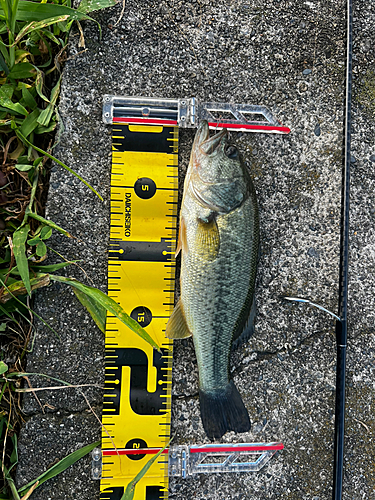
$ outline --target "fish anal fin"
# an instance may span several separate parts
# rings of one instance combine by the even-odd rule
[[[180,299],[174,309],[170,317],[166,327],[166,337],[172,339],[183,339],[191,336],[192,334],[187,325],[182,304]]]
[[[240,322],[239,327],[235,332],[233,338],[232,347],[232,351],[238,348],[244,343],[253,335],[254,331],[254,324],[256,313],[255,296],[253,296],[252,304],[250,309],[248,313],[245,317],[245,319]]]
[[[217,223],[214,216],[207,221],[198,218],[198,226],[196,240],[196,247],[201,257],[209,261],[212,261],[216,259],[218,255],[220,246],[220,237],[218,228]]]

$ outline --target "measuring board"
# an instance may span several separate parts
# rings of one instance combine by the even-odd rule
[[[175,263],[174,254],[176,246],[178,183],[178,127],[195,128],[201,119],[207,119],[210,128],[225,128],[235,131],[260,132],[284,134],[290,132],[263,106],[237,105],[222,103],[198,103],[196,99],[165,99],[104,96],[103,121],[112,125],[111,219],[108,270],[108,293],[134,319],[140,324],[161,348],[161,354],[112,315],[107,316],[105,343],[106,353],[102,443],[101,457],[101,500],[120,500],[127,485],[157,451],[166,446],[170,438],[172,369],[172,341],[165,337],[165,328],[174,306]],[[191,458],[188,472],[184,468],[188,455],[185,449],[172,452],[169,472],[167,449],[154,463],[135,488],[134,500],[166,500],[168,496],[168,473],[176,474],[179,467],[183,476],[205,470],[200,462],[203,451],[193,446],[189,451]],[[281,442],[249,446],[264,454],[255,462],[233,464],[232,470],[255,470],[282,447]],[[219,444],[219,449],[205,449],[204,453],[246,453],[234,445],[224,452]],[[220,471],[216,466],[210,466],[208,471]]]
[[[103,463],[100,500],[120,500],[125,488],[151,457],[144,454],[129,455],[121,454],[121,449],[162,448],[169,442],[171,415],[172,343],[163,333],[174,306],[174,294],[178,183],[178,127],[174,126],[129,124],[121,120],[113,122],[112,148],[110,247],[108,265],[108,293],[134,319],[143,327],[161,348],[162,355],[125,326],[114,316],[108,314],[105,340],[106,354],[102,444]],[[163,455],[136,486],[135,500],[158,500],[167,498],[168,479],[167,460]]]

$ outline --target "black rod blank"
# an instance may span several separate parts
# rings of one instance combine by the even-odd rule
[[[347,36],[346,59],[346,88],[343,149],[342,191],[341,204],[340,256],[339,279],[339,300],[338,315],[341,319],[336,321],[337,364],[336,377],[335,431],[334,456],[333,487],[332,500],[342,500],[344,441],[345,419],[345,387],[346,365],[347,330],[348,271],[349,229],[349,201],[351,146],[351,110],[352,88],[352,33],[353,29],[352,0],[347,0]]]

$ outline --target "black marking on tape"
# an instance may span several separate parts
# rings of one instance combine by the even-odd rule
[[[144,327],[148,326],[151,322],[153,317],[151,312],[150,309],[144,306],[138,306],[131,311],[130,317],[136,321],[143,327]]]
[[[122,380],[122,367],[127,366],[131,367],[130,386],[130,406],[135,413],[141,415],[159,415],[167,410],[163,406],[162,398],[166,396],[167,387],[164,384],[164,375],[162,368],[168,367],[168,360],[171,357],[165,357],[170,351],[166,349],[162,349],[162,354],[156,351],[153,352],[153,365],[157,370],[156,392],[147,392],[148,357],[143,350],[135,348],[116,348],[107,350],[106,368],[111,368],[110,375],[115,377],[115,380],[109,380],[104,392],[104,402],[103,415],[120,415],[120,399]],[[106,395],[114,395],[110,401],[106,401]]]
[[[113,487],[105,489],[100,496],[100,500],[120,500],[124,493],[125,488],[123,487]]]
[[[121,125],[121,131],[123,135],[123,139],[117,139],[115,144],[116,148],[115,152],[142,152],[165,153],[171,154],[176,153],[176,141],[168,141],[169,138],[174,137],[174,127],[163,127],[162,131],[158,133],[152,132],[142,132],[130,131],[128,125]]]
[[[126,449],[131,449],[146,448],[148,447],[147,442],[140,438],[134,438],[127,442],[125,446]],[[147,455],[143,454],[137,454],[133,455],[127,455],[127,457],[131,460],[139,460],[145,457]],[[169,438],[169,434],[167,437]]]
[[[100,496],[100,500],[121,500],[125,490],[125,487],[119,486],[121,487],[113,487],[107,488],[102,492]],[[145,500],[161,500],[165,498],[164,491],[166,490],[160,486],[146,486],[146,491]]]
[[[155,194],[157,189],[155,182],[152,179],[145,177],[141,178],[140,178],[135,182],[134,187],[135,194],[140,198],[143,199],[148,199],[152,198]]]
[[[163,488],[159,486],[146,486],[146,496],[145,500],[160,500],[164,498]]]
[[[171,260],[171,251],[172,239],[162,238],[160,242],[132,241],[111,240],[110,245],[110,260],[114,259],[124,261],[164,262],[167,262]]]

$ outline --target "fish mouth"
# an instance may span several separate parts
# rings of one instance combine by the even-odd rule
[[[197,131],[195,140],[194,145],[195,150],[200,152],[206,155],[210,155],[217,151],[220,144],[224,146],[227,142],[228,134],[227,129],[223,129],[218,133],[210,137],[209,132],[209,128],[207,120],[203,120],[200,124]]]

